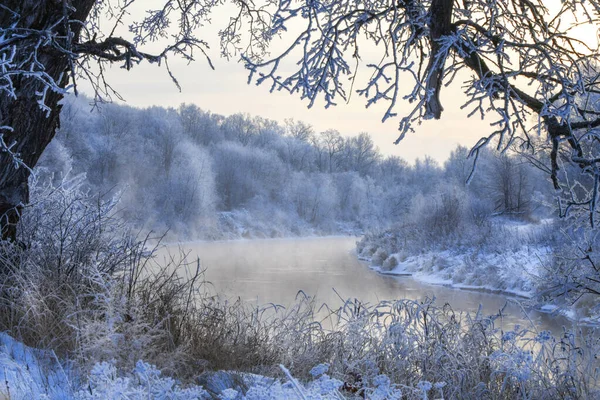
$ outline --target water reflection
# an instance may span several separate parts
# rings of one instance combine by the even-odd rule
[[[317,303],[327,303],[332,309],[342,304],[341,298],[356,298],[364,302],[375,303],[379,301],[404,298],[418,300],[435,296],[439,305],[449,303],[455,311],[476,312],[480,305],[486,315],[497,313],[508,302],[504,296],[479,292],[457,290],[446,287],[422,284],[409,277],[397,277],[380,275],[370,270],[356,258],[354,251],[355,238],[341,237],[321,238],[252,240],[219,242],[199,242],[180,244],[181,248],[192,258],[199,257],[203,266],[207,268],[206,279],[212,283],[216,292],[228,297],[239,297],[244,301],[260,304],[272,303],[286,305],[291,304],[299,291],[316,297]],[[556,335],[561,333],[563,325],[569,326],[569,321],[563,318],[529,310],[529,318],[541,329],[550,330]],[[503,320],[496,325],[511,331],[516,323],[528,327],[528,322],[518,304],[511,302],[505,307]],[[177,251],[177,246],[172,246],[169,251]]]

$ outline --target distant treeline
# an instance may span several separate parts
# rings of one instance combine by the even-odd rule
[[[223,237],[226,229],[231,234],[244,234],[245,229],[267,236],[298,235],[309,232],[325,234],[385,228],[412,217],[419,208],[431,208],[440,203],[461,200],[460,208],[475,219],[502,213],[527,219],[536,209],[550,187],[541,174],[521,157],[484,151],[479,158],[477,175],[469,185],[464,184],[473,166],[465,147],[457,147],[443,166],[427,156],[411,165],[399,157],[384,157],[366,132],[346,138],[335,130],[315,131],[310,125],[289,119],[282,124],[266,119],[240,114],[224,117],[188,104],[173,108],[154,107],[143,109],[106,103],[92,110],[89,97],[69,97],[63,107],[61,129],[39,164],[55,181],[85,172],[90,190],[103,194],[120,193],[123,216],[137,226],[155,230],[168,230],[182,239]]]

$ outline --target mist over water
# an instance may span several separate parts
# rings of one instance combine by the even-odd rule
[[[442,286],[423,284],[409,277],[398,277],[382,275],[371,270],[355,255],[355,245],[357,238],[345,237],[248,240],[214,242],[198,242],[184,243],[167,249],[171,254],[181,250],[189,253],[188,260],[200,258],[202,267],[206,269],[206,279],[212,284],[214,292],[226,297],[260,305],[271,303],[287,306],[293,302],[300,291],[315,297],[318,305],[325,303],[332,309],[343,305],[342,299],[356,299],[373,304],[381,300],[408,299],[420,300],[426,297],[435,297],[440,306],[448,302],[455,311],[476,312],[481,304],[483,315],[495,314],[504,307],[504,317],[497,321],[497,326],[511,331],[517,323],[525,328],[530,326],[530,320],[534,322],[538,330],[551,330],[556,336],[562,332],[562,327],[571,325],[567,319],[530,310],[526,317],[516,299],[510,299],[505,296],[481,292],[460,290]]]

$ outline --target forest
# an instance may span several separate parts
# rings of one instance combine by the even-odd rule
[[[140,109],[114,104],[101,105],[92,112],[89,97],[68,98],[65,102],[60,130],[39,163],[41,185],[48,178],[55,185],[84,173],[86,190],[97,196],[118,196],[124,219],[141,229],[168,233],[173,240],[183,240],[363,233],[375,229],[384,230],[410,218],[420,222],[419,210],[431,203],[451,203],[458,214],[453,217],[467,224],[477,225],[496,216],[526,222],[553,216],[552,192],[543,174],[517,154],[487,152],[480,158],[474,180],[466,185],[473,166],[466,147],[457,147],[443,164],[426,156],[411,164],[396,156],[384,157],[366,132],[347,137],[334,129],[318,132],[302,121],[287,120],[282,124],[259,117],[240,114],[221,116],[191,105],[181,104],[177,109],[156,107]],[[449,221],[448,226],[435,233],[440,241],[448,228],[459,228]]]

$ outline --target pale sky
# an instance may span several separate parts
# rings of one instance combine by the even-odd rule
[[[213,59],[216,70],[211,70],[204,61],[199,60],[188,66],[176,66],[173,70],[183,89],[179,92],[165,71],[154,66],[142,65],[129,72],[113,68],[109,75],[110,80],[129,105],[142,107],[157,105],[167,107],[176,107],[182,103],[193,103],[205,110],[225,115],[241,112],[283,122],[287,118],[304,121],[310,124],[318,131],[336,129],[346,136],[355,135],[361,132],[368,132],[382,152],[387,155],[398,155],[410,161],[427,154],[441,161],[445,160],[453,148],[459,143],[466,145],[473,144],[490,129],[489,125],[478,118],[467,119],[466,112],[459,109],[462,100],[453,88],[446,88],[443,103],[445,110],[440,121],[426,121],[397,145],[392,144],[398,137],[398,118],[381,123],[383,112],[380,108],[366,109],[364,99],[354,96],[349,104],[343,103],[327,109],[317,104],[309,110],[305,101],[284,92],[269,93],[267,85],[258,86],[247,83],[247,73],[242,65],[220,59]]]
[[[477,117],[467,118],[467,111],[459,108],[464,101],[458,78],[451,87],[443,88],[442,103],[445,109],[441,121],[426,121],[420,126],[415,126],[416,132],[408,134],[399,145],[393,144],[399,133],[397,129],[400,118],[394,118],[382,123],[384,105],[366,109],[364,99],[353,94],[349,104],[342,103],[335,107],[327,109],[317,104],[311,109],[307,109],[307,102],[284,92],[269,93],[268,83],[258,87],[254,83],[247,84],[248,74],[242,64],[221,58],[216,33],[224,14],[221,10],[222,15],[214,14],[213,23],[201,36],[211,43],[209,54],[217,70],[211,70],[205,60],[199,57],[197,61],[189,65],[182,61],[172,59],[169,63],[182,88],[180,93],[172,82],[165,69],[145,63],[135,67],[129,72],[115,66],[107,72],[108,80],[129,105],[140,107],[155,105],[167,107],[176,107],[182,103],[193,103],[205,110],[224,115],[229,115],[240,112],[275,120],[283,123],[284,119],[291,118],[309,123],[318,131],[335,128],[345,136],[355,135],[361,132],[369,132],[383,154],[400,156],[411,162],[418,157],[430,155],[442,163],[457,144],[472,145],[481,137],[490,132],[490,125]],[[407,102],[403,102],[397,111],[400,116],[409,109]],[[141,18],[143,10],[132,10],[132,18]],[[138,3],[143,8],[148,8],[152,1]],[[364,81],[355,83],[355,89],[360,87]],[[122,36],[129,38],[127,32],[123,30]],[[365,67],[363,77],[369,75]],[[413,87],[406,86],[407,91]]]

